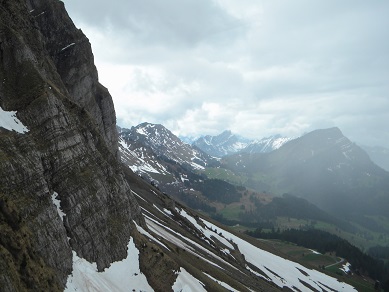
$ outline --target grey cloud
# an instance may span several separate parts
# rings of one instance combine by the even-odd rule
[[[213,134],[228,128],[255,138],[272,134],[296,135],[316,128],[338,126],[355,141],[389,146],[389,139],[386,128],[388,123],[389,77],[389,1],[339,0],[317,1],[305,0],[287,1],[275,0],[228,2],[231,7],[227,8],[227,0],[212,1],[208,0],[178,0],[112,1],[82,1],[66,0],[71,16],[103,36],[99,43],[92,43],[96,58],[108,62],[143,67],[140,71],[134,73],[126,88],[125,104],[115,105],[128,110],[126,114],[119,112],[118,120],[126,124],[146,121],[171,125],[172,129],[188,135]],[[132,95],[142,93],[145,99],[142,103],[155,102],[159,104],[170,104],[159,109],[152,105],[131,112]],[[260,13],[246,17],[244,3],[251,3]],[[210,103],[220,106],[220,113],[213,114],[203,106]],[[159,70],[163,76],[158,80],[146,72],[148,68]],[[164,101],[158,101],[154,95],[160,96]],[[243,13],[232,13],[235,9]]]
[[[169,47],[176,46],[192,47],[203,41],[219,41],[231,36],[231,32],[243,25],[239,21],[227,13],[213,1],[203,0],[141,0],[121,0],[108,3],[105,1],[80,1],[74,7],[67,1],[70,10],[87,24],[105,30],[109,29],[109,32],[129,42],[135,41],[144,45],[153,46],[160,45]]]

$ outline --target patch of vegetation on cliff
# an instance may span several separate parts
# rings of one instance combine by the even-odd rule
[[[0,274],[10,282],[19,291],[61,291],[61,284],[57,282],[56,271],[48,267],[42,258],[37,253],[31,240],[32,236],[32,232],[28,227],[25,220],[19,212],[20,206],[13,200],[4,194],[0,194],[0,253],[1,257],[0,266]]]

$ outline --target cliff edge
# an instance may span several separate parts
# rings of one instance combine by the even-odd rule
[[[1,0],[0,5],[0,106],[3,113],[14,113],[14,121],[25,125],[26,131],[15,131],[0,124],[0,244],[0,286],[7,291],[40,290],[63,290],[72,268],[72,251],[91,262],[96,262],[99,270],[106,268],[114,261],[125,257],[133,220],[143,225],[140,209],[134,198],[121,170],[118,158],[116,119],[112,99],[107,90],[99,83],[90,44],[84,34],[74,26],[61,1],[53,0]],[[66,215],[62,221],[57,212],[53,199],[56,194],[61,203],[61,207]]]

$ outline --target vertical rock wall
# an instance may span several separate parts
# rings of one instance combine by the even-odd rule
[[[112,100],[107,90],[98,82],[97,73],[88,39],[73,24],[67,14],[61,1],[53,0],[26,1],[22,0],[0,0],[0,106],[7,111],[17,111],[17,116],[30,131],[24,134],[0,128],[0,257],[0,286],[8,290],[62,290],[72,266],[71,249],[75,250],[79,256],[96,263],[101,271],[113,261],[126,257],[126,248],[131,232],[130,222],[134,220],[142,224],[140,210],[122,173],[117,157],[117,136],[115,126],[116,119]],[[51,198],[54,191],[58,193],[62,208],[67,215],[62,223]]]

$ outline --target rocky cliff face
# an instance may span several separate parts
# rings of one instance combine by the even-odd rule
[[[23,134],[0,127],[0,250],[2,260],[0,264],[0,284],[6,291],[31,289],[38,290],[63,290],[67,276],[71,272],[72,260],[71,250],[91,262],[96,262],[100,271],[112,262],[125,257],[133,220],[143,225],[139,208],[123,175],[118,161],[117,148],[116,120],[112,100],[107,90],[99,83],[89,42],[80,30],[76,29],[66,12],[62,2],[54,0],[2,0],[0,6],[0,106],[5,111],[17,111],[17,116],[30,131]],[[62,222],[50,197],[57,192],[66,216]]]

